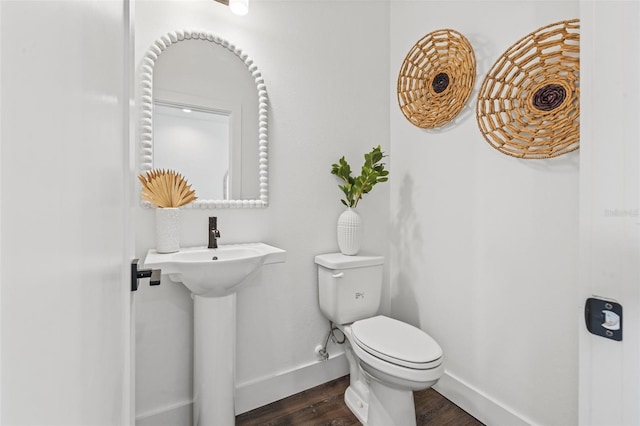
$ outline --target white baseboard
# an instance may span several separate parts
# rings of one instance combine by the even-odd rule
[[[164,426],[187,425],[192,425],[192,419],[193,401],[183,401],[166,406],[159,409],[137,415],[135,419],[135,426]]]
[[[330,381],[348,374],[348,364],[344,353],[340,353],[325,361],[317,361],[282,372],[277,373],[237,385],[235,406],[237,415],[243,413]],[[170,426],[191,424],[193,401],[182,401],[159,409],[137,415],[135,421],[136,426]]]
[[[434,389],[451,401],[486,425],[497,426],[530,426],[534,424],[527,420],[522,416],[503,406],[488,396],[449,373],[445,371],[445,373],[434,387]]]
[[[279,400],[348,374],[348,364],[344,353],[340,353],[326,361],[317,361],[288,370],[236,385],[236,414],[240,414]],[[493,426],[530,426],[535,424],[500,404],[488,396],[446,371],[434,388],[435,390],[485,424]],[[191,424],[192,401],[184,401],[136,417],[136,426],[174,426],[178,424]]]
[[[344,353],[340,353],[325,361],[317,361],[286,371],[267,376],[248,382],[238,384],[236,388],[236,414],[240,414],[284,398],[319,385],[343,376],[349,373],[348,364]]]

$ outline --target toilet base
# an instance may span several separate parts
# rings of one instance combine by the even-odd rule
[[[368,378],[368,386],[359,381],[350,385],[345,391],[344,400],[347,406],[360,422],[366,426],[416,426],[414,398],[412,391],[393,388],[381,383],[374,379]]]
[[[369,382],[369,402],[367,426],[416,426],[415,407],[413,395],[413,391],[405,389],[401,390],[387,385],[372,378]]]
[[[350,367],[350,385],[345,392],[344,400],[347,406],[363,426],[416,426],[414,401],[412,390],[392,387],[381,382],[362,369],[355,357],[349,341],[347,340],[346,354]]]
[[[367,425],[368,411],[369,409],[368,402],[363,399],[353,387],[349,386],[345,392],[344,399],[347,406],[356,417],[363,425]]]
[[[344,394],[344,401],[360,423],[366,426],[416,426],[415,407],[413,400],[413,392],[390,388],[380,383],[370,383],[370,389],[365,389],[370,399],[367,401],[361,397],[361,391],[354,389],[354,385],[349,386]],[[385,401],[384,405],[381,401]]]

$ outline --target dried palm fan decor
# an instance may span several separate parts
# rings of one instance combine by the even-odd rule
[[[479,91],[476,109],[477,120],[480,130],[489,144],[504,154],[525,159],[541,159],[555,157],[579,149],[579,19],[574,19],[555,23],[542,27],[521,39],[508,49],[495,63],[486,77]]]
[[[453,120],[461,112],[469,98],[475,83],[476,71],[476,61],[472,46],[463,35],[453,29],[440,29],[427,34],[414,45],[405,58],[398,75],[397,92],[399,105],[405,117],[413,124],[421,128],[434,128],[442,126]]]
[[[145,200],[155,205],[160,208],[175,208],[183,206],[197,199],[194,191],[182,175],[172,170],[154,169],[146,172],[146,175],[139,175],[138,177],[142,185],[142,190],[141,197]]]

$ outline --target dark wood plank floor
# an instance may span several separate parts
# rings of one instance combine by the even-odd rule
[[[349,384],[349,375],[341,378],[240,415],[236,417],[236,426],[251,426],[255,425],[266,426],[347,426],[360,424],[356,418],[344,403],[344,393]],[[428,389],[414,393],[417,422],[418,426],[483,426],[480,422],[432,389]]]

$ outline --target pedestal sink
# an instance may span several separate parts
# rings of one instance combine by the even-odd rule
[[[183,283],[193,294],[194,306],[194,394],[193,421],[195,426],[233,426],[235,422],[235,406],[236,314],[236,293],[248,282],[248,278],[259,271],[264,264],[285,262],[287,251],[262,243],[220,245],[216,250],[203,247],[185,248],[175,253],[161,254],[149,249],[144,262],[146,268],[162,268],[162,275],[168,275],[174,281]]]

